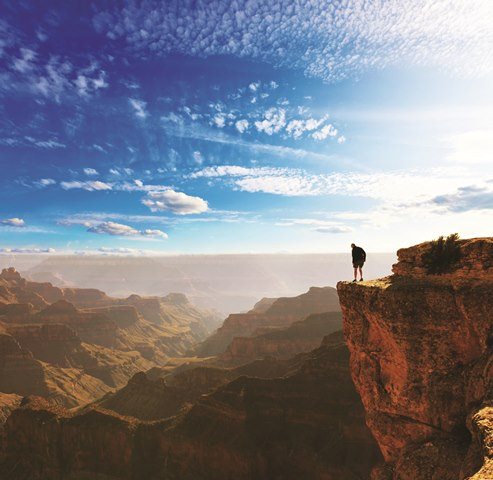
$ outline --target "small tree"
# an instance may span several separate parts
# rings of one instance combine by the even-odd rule
[[[459,240],[459,235],[454,233],[445,238],[441,236],[436,240],[432,241],[430,251],[424,254],[422,258],[423,262],[428,274],[441,274],[451,272],[456,264],[459,260],[461,255]]]

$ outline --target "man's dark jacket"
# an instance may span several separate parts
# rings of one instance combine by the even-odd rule
[[[352,258],[353,262],[364,261],[366,260],[366,253],[361,247],[355,246],[352,250]]]

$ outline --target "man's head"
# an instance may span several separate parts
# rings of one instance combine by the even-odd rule
[[[353,243],[351,244],[351,248],[355,248],[356,245]]]

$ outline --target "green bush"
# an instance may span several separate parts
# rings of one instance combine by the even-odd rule
[[[451,272],[454,268],[455,264],[459,261],[461,253],[458,234],[454,233],[445,238],[441,235],[438,239],[431,242],[431,250],[423,255],[423,262],[428,274],[441,274]]]

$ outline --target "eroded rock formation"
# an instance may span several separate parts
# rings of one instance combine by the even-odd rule
[[[460,241],[460,259],[442,275],[429,275],[423,259],[432,246],[429,242],[398,251],[399,262],[393,267],[394,275],[379,280],[356,283],[339,282],[338,289],[344,320],[344,332],[351,355],[351,373],[366,410],[367,423],[374,435],[387,462],[386,466],[375,469],[374,479],[455,480],[472,477],[476,480],[492,478],[491,418],[493,361],[492,351],[493,329],[493,237]]]
[[[97,289],[58,288],[48,283],[39,283],[26,280],[13,267],[2,271],[0,275],[0,391],[25,395],[33,394],[47,397],[69,407],[87,403],[100,397],[113,388],[121,388],[136,372],[147,370],[166,361],[169,356],[179,356],[199,340],[205,338],[209,322],[215,315],[198,309],[189,303],[185,296],[175,294],[164,297],[143,297],[135,296],[124,299],[111,298]]]
[[[234,478],[239,480],[304,479],[309,480],[334,479],[355,480],[368,477],[371,466],[380,459],[380,454],[364,422],[364,410],[350,378],[348,367],[348,352],[339,335],[335,334],[324,341],[322,346],[293,360],[293,371],[282,378],[255,378],[242,376],[197,399],[192,406],[187,406],[176,416],[149,422],[111,412],[108,408],[123,408],[106,401],[105,409],[98,405],[75,414],[36,398],[25,400],[22,407],[12,412],[5,425],[5,449],[1,468],[13,480],[21,479],[108,478],[124,479],[161,478],[223,480]],[[158,400],[165,385],[150,381],[139,373],[129,384],[126,395],[140,395],[140,403],[144,402],[146,396]],[[175,388],[183,388],[192,378],[177,378]],[[127,402],[132,399],[120,397],[119,402]]]
[[[238,313],[229,315],[220,328],[205,341],[198,346],[193,352],[199,356],[205,357],[223,353],[235,337],[247,337],[260,329],[267,329],[273,327],[287,327],[294,322],[302,320],[311,314],[340,311],[336,290],[331,287],[312,287],[304,294],[294,297],[284,297],[276,299],[264,299],[256,304],[252,310],[246,313]]]
[[[218,361],[225,364],[240,364],[269,356],[284,359],[291,357],[299,353],[310,351],[317,347],[323,337],[342,328],[342,316],[340,312],[328,312],[309,315],[306,319],[295,322],[284,328],[271,328],[264,332],[258,330],[248,337],[235,337],[227,348],[225,352],[218,357]]]

